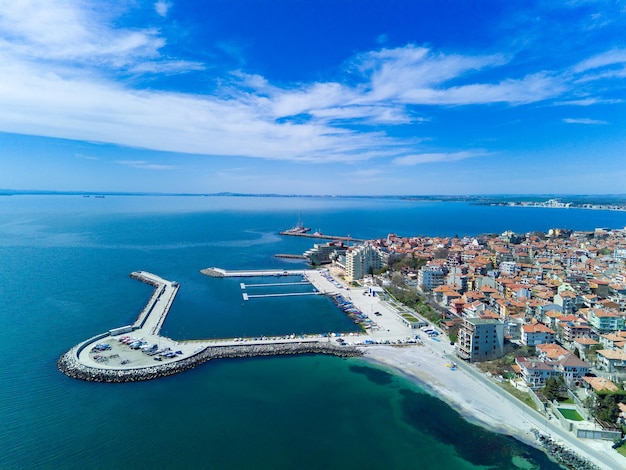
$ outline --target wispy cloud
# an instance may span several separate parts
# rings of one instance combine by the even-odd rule
[[[567,105],[576,106],[589,106],[601,104],[608,104],[606,105],[622,103],[624,101],[620,99],[611,99],[589,98],[582,98],[580,99],[569,100],[559,101],[555,101],[553,104],[556,106],[569,106]]]
[[[136,61],[141,58],[154,57],[158,54],[158,50],[164,45],[164,41],[153,28],[133,30],[115,28],[108,24],[107,4],[103,2],[97,9],[98,4],[88,5],[68,0],[60,0],[52,2],[47,0],[25,0],[13,2],[5,1],[0,6],[0,30],[2,34],[0,40],[1,49],[6,53],[27,60],[36,59],[101,64],[106,63],[119,67]]]
[[[609,66],[620,65],[626,63],[626,50],[622,49],[612,49],[579,62],[573,69],[576,72],[582,72],[602,68]]]
[[[570,124],[574,124],[595,125],[603,125],[608,124],[608,122],[603,120],[590,119],[586,118],[565,118],[564,117],[563,122]]]
[[[176,166],[152,163],[148,161],[138,160],[119,160],[115,162],[117,163],[126,166],[139,169],[150,170],[173,170],[178,168]]]
[[[111,78],[122,72],[140,74],[179,73],[202,70],[206,65],[164,56],[161,52],[167,43],[160,30],[149,26],[133,29],[116,26],[116,18],[128,4],[110,10],[115,3],[33,0],[14,2],[0,1],[0,131],[109,143],[162,151],[312,162],[354,162],[385,157],[400,165],[461,160],[477,156],[481,152],[415,153],[416,144],[425,140],[429,135],[402,137],[386,131],[396,126],[428,121],[428,107],[502,104],[514,106],[557,100],[585,105],[604,98],[571,92],[588,73],[620,73],[610,68],[626,62],[626,52],[616,49],[579,62],[569,71],[538,70],[522,73],[510,65],[516,58],[507,53],[480,55],[448,53],[412,44],[360,53],[346,62],[345,70],[333,80],[275,85],[261,75],[249,75],[239,71],[220,77],[222,86],[211,94],[200,95],[135,87]],[[142,169],[169,170],[175,167],[142,161],[122,161],[118,163]],[[166,17],[172,3],[163,0],[154,3],[155,12]]]
[[[162,17],[166,17],[171,6],[171,3],[168,2],[163,0],[160,0],[155,3],[155,12]]]
[[[457,161],[487,155],[487,152],[483,151],[461,151],[463,152],[443,153],[426,153],[403,156],[394,159],[393,164],[401,166],[411,166],[428,163],[449,162]]]
[[[99,160],[99,158],[94,156],[87,155],[81,154],[74,154],[74,157],[79,159],[97,161],[95,160]]]

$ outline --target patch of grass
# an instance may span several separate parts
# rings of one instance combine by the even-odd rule
[[[626,444],[622,444],[619,448],[616,449],[618,453],[619,453],[623,456],[626,457]]]
[[[522,402],[531,408],[537,410],[536,404],[535,403],[530,396],[529,392],[523,392],[518,389],[512,385],[508,382],[503,382],[498,384],[509,393]]]
[[[562,408],[558,408],[558,411],[567,419],[573,421],[583,421],[584,419],[576,410],[572,409]]]

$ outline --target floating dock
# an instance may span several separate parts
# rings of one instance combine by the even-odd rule
[[[243,299],[247,301],[248,300],[254,298],[279,297],[303,296],[316,295],[323,295],[319,292],[301,292],[299,293],[282,293],[260,294],[251,294],[243,293]]]
[[[309,284],[311,283],[305,280],[304,280],[299,282],[277,283],[254,284],[250,284],[240,283],[241,289],[244,290],[248,287],[263,287],[286,286],[292,286]]]

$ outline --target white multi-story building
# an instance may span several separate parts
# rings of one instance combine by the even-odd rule
[[[513,261],[504,261],[500,263],[499,268],[500,272],[508,276],[513,276],[517,273],[519,269],[517,263]]]
[[[312,266],[316,266],[333,262],[332,261],[331,256],[334,252],[340,255],[345,253],[347,249],[343,242],[337,241],[333,241],[323,244],[314,244],[314,247],[304,252],[304,256],[308,259]]]
[[[381,252],[375,247],[368,243],[350,248],[346,253],[346,260],[345,264],[346,272],[346,277],[349,282],[361,279],[365,276],[381,268],[383,263],[383,257]]]
[[[490,360],[495,359],[503,355],[504,349],[504,323],[498,320],[478,318],[464,318],[459,330],[456,346],[458,356],[470,362]]]
[[[419,287],[425,291],[429,291],[434,289],[444,284],[446,279],[446,272],[443,267],[435,266],[425,266],[419,270],[418,275],[418,283]]]

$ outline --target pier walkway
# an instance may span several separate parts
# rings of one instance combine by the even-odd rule
[[[168,313],[175,298],[180,286],[177,282],[169,281],[163,279],[151,273],[141,271],[131,273],[130,277],[141,281],[155,287],[155,290],[148,303],[139,316],[133,327],[137,329],[141,329],[148,332],[152,335],[158,335]]]
[[[212,267],[201,270],[202,273],[208,276],[215,277],[269,277],[273,276],[277,277],[282,276],[305,275],[306,270],[248,270],[230,271],[220,268]]]

